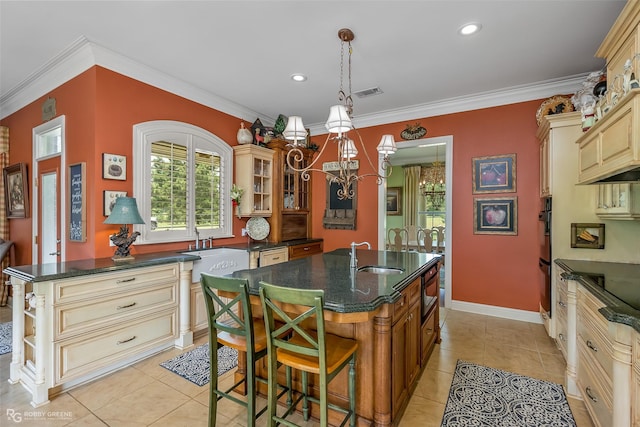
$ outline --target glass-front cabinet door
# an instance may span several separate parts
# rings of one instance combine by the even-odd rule
[[[251,144],[233,146],[235,157],[235,184],[244,191],[241,200],[240,205],[235,208],[236,210],[235,214],[239,216],[271,216],[273,208],[273,199],[272,195],[273,183],[273,150],[261,147]]]
[[[297,171],[286,164],[286,154],[285,157],[285,168],[283,178],[283,210],[308,210],[309,206],[309,182],[302,179],[302,173]],[[301,169],[305,167],[307,163],[306,159],[294,163],[293,166],[297,169]]]

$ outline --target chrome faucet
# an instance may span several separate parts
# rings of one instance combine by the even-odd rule
[[[197,227],[194,227],[194,230],[196,235],[195,244],[195,248],[196,250],[200,249],[200,244],[199,233]]]
[[[351,246],[350,263],[350,267],[351,269],[355,269],[357,268],[356,247],[359,246],[363,245],[367,245],[367,246],[370,251],[371,247],[371,246],[369,242],[363,242],[359,243],[353,242],[349,245]]]

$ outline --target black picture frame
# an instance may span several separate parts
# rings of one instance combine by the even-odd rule
[[[571,223],[571,248],[601,249],[605,248],[605,223]]]
[[[474,198],[474,234],[488,234],[517,235],[517,197],[498,197],[494,198]]]
[[[387,215],[402,215],[402,187],[387,187],[386,202],[386,209]]]
[[[30,213],[30,206],[28,190],[29,188],[26,164],[22,163],[18,163],[13,165],[3,168],[3,178],[5,193],[5,203],[6,215],[8,219],[19,218],[28,218]]]
[[[499,193],[516,192],[516,154],[510,154],[506,155],[472,158],[472,176],[473,194],[490,193]]]

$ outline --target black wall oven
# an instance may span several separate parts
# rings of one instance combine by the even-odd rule
[[[423,322],[437,303],[439,290],[439,276],[438,271],[439,263],[437,263],[428,270],[422,277],[422,297],[421,320]]]
[[[545,197],[541,199],[541,210],[539,216],[539,243],[540,247],[539,260],[540,277],[539,281],[540,291],[540,304],[543,311],[546,312],[550,319],[552,315],[551,304],[551,238],[552,229],[551,225],[552,213],[552,201],[551,197]]]

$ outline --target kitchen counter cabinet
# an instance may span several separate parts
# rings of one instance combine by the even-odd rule
[[[193,337],[190,327],[189,311],[192,263],[197,257],[173,253],[137,255],[135,260],[117,264],[109,258],[84,260],[61,263],[8,267],[3,271],[10,276],[13,289],[13,346],[9,383],[21,383],[32,395],[32,406],[37,407],[47,403],[51,396],[147,357],[169,347],[184,348],[193,345]],[[33,292],[36,300],[35,310],[25,307],[26,292]]]
[[[640,334],[640,311],[635,308],[640,300],[640,265],[589,261],[559,259],[554,262],[564,270],[563,277],[577,283],[577,321],[575,329],[577,344],[577,384],[593,421],[596,426],[630,426],[638,411],[636,362],[640,359],[640,346],[637,341]]]
[[[577,352],[577,291],[578,281],[559,266],[555,264],[554,269],[556,278],[555,283],[555,312],[554,314],[556,326],[556,341],[566,361],[565,381],[565,385],[568,395],[577,397],[581,396],[576,383],[578,359]]]
[[[422,357],[421,348],[431,348],[440,340],[439,325],[430,323],[433,333],[426,335],[433,343],[421,342],[422,328],[420,310],[422,276],[434,265],[440,262],[440,256],[435,254],[357,250],[358,266],[377,265],[400,268],[404,273],[387,275],[359,272],[351,274],[349,249],[339,249],[334,251],[260,268],[235,272],[231,277],[248,278],[254,316],[259,317],[261,312],[258,293],[260,281],[293,288],[321,289],[325,291],[325,315],[327,331],[345,337],[357,340],[359,345],[356,364],[357,394],[356,411],[359,425],[393,426],[397,425],[427,359]],[[341,374],[329,384],[329,393],[338,404],[346,405],[348,398],[347,377]],[[245,368],[241,357],[236,375],[243,376]],[[330,423],[335,426],[339,416],[330,410]],[[429,321],[433,322],[439,308],[437,302]],[[284,310],[299,312],[299,307],[287,305]],[[315,378],[311,378],[309,387],[315,390]],[[294,387],[300,387],[299,378],[294,377]],[[312,416],[317,416],[317,406],[311,409]]]

